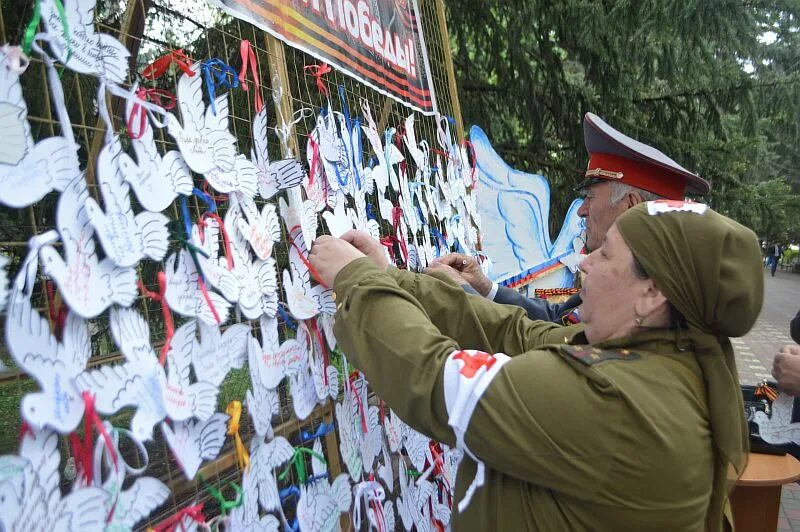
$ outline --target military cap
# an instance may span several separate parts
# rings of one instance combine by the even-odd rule
[[[584,181],[575,189],[579,190],[588,186],[605,181],[618,181],[659,195],[671,199],[683,200],[687,192],[706,194],[711,190],[707,181],[686,169],[660,151],[620,132],[593,113],[586,113],[584,120],[584,135],[585,145],[590,157]]]

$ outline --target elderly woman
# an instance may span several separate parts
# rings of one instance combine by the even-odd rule
[[[525,312],[468,295],[444,276],[419,275],[388,268],[381,246],[362,233],[351,232],[342,239],[319,237],[309,256],[325,282],[334,282],[338,308],[335,331],[344,352],[364,372],[374,390],[409,424],[431,437],[462,449],[466,456],[460,465],[456,489],[460,510],[453,515],[453,530],[722,530],[727,497],[746,462],[748,438],[730,336],[741,336],[751,328],[762,305],[763,289],[759,245],[753,232],[701,204],[650,202],[630,209],[611,227],[601,247],[583,261],[582,325],[566,327],[526,319]]]

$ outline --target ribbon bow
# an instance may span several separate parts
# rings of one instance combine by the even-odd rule
[[[324,96],[328,97],[329,93],[327,88],[325,84],[323,83],[322,78],[325,74],[330,73],[332,69],[327,63],[323,63],[320,65],[305,65],[303,69],[310,72],[312,76],[314,76],[316,80],[316,84],[318,89]]]
[[[243,90],[250,91],[246,80],[246,76],[248,69],[252,72],[253,79],[255,86],[254,104],[256,113],[260,113],[264,106],[263,100],[261,94],[259,77],[256,56],[252,48],[250,41],[245,39],[241,41],[240,48],[240,52],[242,60],[242,67],[238,77],[240,83]]]
[[[240,420],[242,409],[241,401],[235,400],[229,403],[225,411],[230,417],[228,425],[227,435],[234,436],[236,454],[238,467],[241,469],[247,469],[249,466],[249,455],[242,441],[239,431]]]
[[[209,96],[210,106],[212,114],[216,116],[216,109],[215,105],[216,95],[216,87],[231,88],[236,88],[240,85],[238,75],[234,69],[223,61],[217,58],[205,60],[202,64],[202,69]],[[229,73],[232,77],[232,83],[228,77]]]
[[[191,69],[192,61],[182,49],[178,49],[170,52],[158,58],[144,68],[141,74],[146,79],[153,80],[159,78],[166,72],[170,65],[174,64],[185,74],[192,77],[197,73]]]
[[[305,484],[309,479],[306,470],[305,462],[303,454],[307,454],[317,459],[327,466],[327,462],[323,456],[316,452],[305,447],[296,447],[285,470],[278,476],[279,480],[284,480],[293,466],[301,483]]]
[[[179,525],[183,531],[184,527],[182,523],[183,518],[187,517],[199,524],[205,524],[206,522],[203,512],[204,503],[200,503],[189,507],[183,508],[177,512],[173,516],[168,519],[149,529],[148,531],[156,532],[175,531]]]

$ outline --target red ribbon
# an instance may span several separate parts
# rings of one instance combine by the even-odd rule
[[[399,204],[395,204],[392,211],[393,221],[393,230],[396,235],[400,232],[400,224],[402,219],[403,211]],[[407,245],[404,239],[395,236],[399,242],[400,247],[403,254],[403,259],[407,264],[408,258],[408,252]]]
[[[203,180],[202,188],[203,192],[213,199],[216,204],[219,204],[228,200],[228,196],[226,194],[222,194],[216,195],[208,190],[209,186],[208,181]]]
[[[367,434],[368,432],[365,410],[361,400],[360,395],[356,390],[352,389],[352,382],[354,378],[358,378],[358,372],[354,371],[349,377],[351,385],[352,392],[356,400],[357,405],[359,410],[362,428],[362,433]]]
[[[324,288],[327,289],[329,288],[323,280],[318,272],[308,260],[304,255],[301,250],[289,235],[289,242],[292,247],[296,250],[301,260],[307,268],[312,277]],[[290,229],[290,233],[293,232],[301,226],[295,226]]]
[[[54,334],[57,340],[61,342],[65,321],[69,311],[68,307],[62,303],[56,309],[55,302],[55,286],[52,281],[48,280],[45,283],[45,287],[48,305],[48,312],[50,319],[54,324]]]
[[[176,96],[170,92],[163,89],[153,88],[139,88],[136,94],[139,99],[145,101],[152,101],[167,110],[173,109],[176,104]],[[143,106],[137,100],[133,106],[127,122],[127,129],[129,137],[134,140],[141,138],[144,133],[146,125],[146,112]],[[138,117],[139,123],[138,131],[134,126],[135,121]]]
[[[242,60],[242,67],[238,77],[244,91],[250,91],[246,81],[246,76],[248,69],[252,72],[253,79],[255,86],[254,104],[256,113],[260,113],[264,106],[261,94],[256,56],[252,48],[250,41],[245,39],[241,41],[240,48],[240,52]]]
[[[185,516],[200,524],[205,524],[206,522],[203,512],[204,502],[190,507],[183,508],[171,517],[164,521],[156,525],[151,529],[155,532],[164,532],[177,530],[178,526],[180,525],[181,530],[185,530],[182,521]]]
[[[198,278],[198,285],[204,298],[210,309],[214,318],[218,325],[222,323],[219,315],[211,299],[206,286],[202,278]]]
[[[166,356],[170,346],[175,331],[171,313],[165,299],[166,287],[166,279],[163,271],[159,271],[157,276],[158,280],[160,293],[156,293],[148,290],[144,285],[140,277],[137,281],[140,290],[143,295],[161,304],[162,312],[166,330],[165,341],[160,353],[159,362],[163,367],[166,360]]]
[[[308,184],[309,188],[313,186],[314,178],[319,161],[319,155],[320,149],[318,143],[309,134],[308,141],[312,151],[312,156],[310,165],[309,182]]]
[[[157,59],[145,67],[141,73],[144,78],[152,80],[159,78],[165,73],[171,64],[174,64],[190,77],[194,76],[197,73],[191,70],[192,61],[182,49],[171,51],[171,52]]]
[[[75,432],[69,435],[72,451],[88,485],[92,485],[94,481],[93,460],[92,454],[93,450],[92,439],[92,423],[98,433],[102,436],[116,470],[118,466],[117,454],[111,439],[95,409],[95,396],[86,390],[82,395],[84,403],[84,441],[82,445]]]
[[[310,324],[312,330],[315,334],[316,339],[322,353],[323,357],[323,382],[326,386],[328,384],[327,373],[328,359],[328,355],[325,343],[317,325],[316,319],[312,318],[313,319],[307,320]]]
[[[328,97],[329,93],[327,88],[322,80],[322,76],[326,74],[331,72],[331,67],[327,63],[323,63],[320,65],[305,65],[304,70],[310,71],[311,75],[315,77],[318,90],[324,95]]]
[[[234,265],[232,249],[228,233],[222,220],[217,213],[206,212],[201,215],[198,224],[199,226],[204,229],[206,225],[205,218],[213,218],[217,223],[223,238],[223,243],[225,251],[227,264],[227,268],[230,272],[234,267]],[[200,233],[202,239],[203,232]]]

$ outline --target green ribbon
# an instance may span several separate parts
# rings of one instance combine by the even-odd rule
[[[26,28],[22,45],[22,49],[25,55],[29,55],[32,47],[32,43],[34,39],[41,20],[41,0],[36,0],[34,8],[34,12],[32,17]],[[69,36],[70,35],[68,21],[64,6],[61,0],[54,0],[64,32],[63,36],[66,44],[66,50],[67,54],[63,63],[67,63],[71,57],[71,48]]]
[[[324,463],[327,468],[327,462],[323,456],[313,450],[303,447],[297,447],[294,451],[292,456],[286,468],[279,476],[279,480],[284,480],[294,464],[296,472],[301,483],[305,484],[307,477],[305,462],[303,455],[304,453],[310,455]]]
[[[242,488],[234,482],[230,482],[228,485],[232,487],[236,493],[236,500],[226,500],[219,489],[212,485],[208,485],[202,473],[200,473],[199,477],[202,483],[206,485],[207,490],[218,503],[220,507],[221,513],[224,516],[231,510],[241,506],[244,501],[244,494]]]

